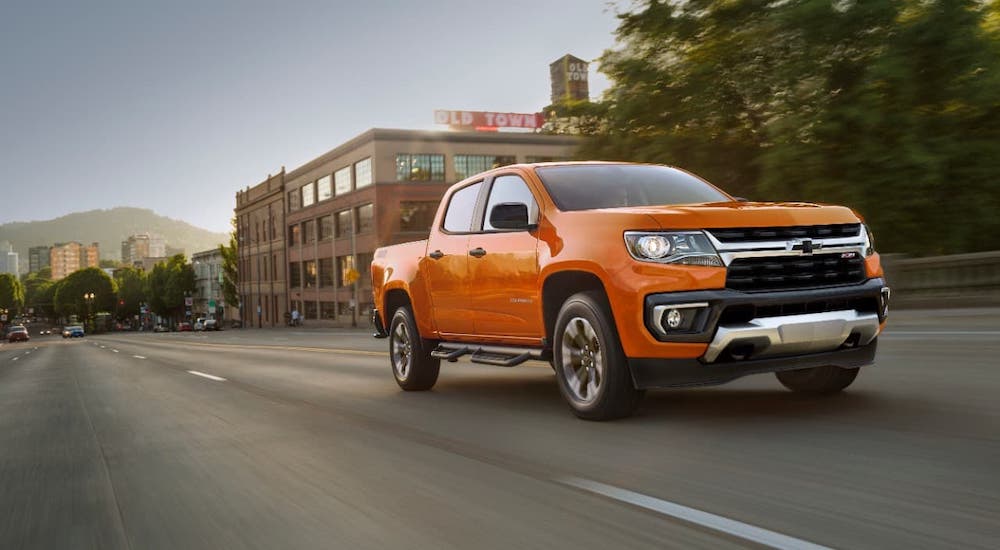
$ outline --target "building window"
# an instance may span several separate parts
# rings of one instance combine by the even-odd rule
[[[310,206],[315,203],[315,187],[314,183],[308,183],[301,188],[302,196],[301,203],[302,207],[306,207]]]
[[[335,224],[336,238],[342,238],[350,235],[351,231],[351,210],[344,210],[335,214]]]
[[[311,260],[303,262],[302,267],[303,284],[301,285],[305,288],[310,288],[315,287],[317,280],[317,266],[315,260]]]
[[[475,211],[475,207],[479,192],[482,186],[482,181],[476,183],[460,189],[451,195],[443,226],[446,231],[453,232],[469,232],[471,229],[473,215]]]
[[[289,287],[293,288],[297,288],[301,286],[301,264],[298,262],[290,262],[289,265]]]
[[[299,189],[288,192],[288,207],[289,211],[293,211],[298,210],[301,206],[301,194]]]
[[[515,164],[516,160],[514,156],[472,155],[455,155],[453,160],[456,180],[461,180],[482,172],[503,166]]]
[[[336,195],[339,196],[347,193],[351,191],[351,167],[349,166],[339,170],[334,173],[335,191]]]
[[[319,271],[319,284],[321,288],[333,287],[335,278],[333,266],[333,258],[321,258],[318,265]]]
[[[315,234],[316,225],[315,220],[308,220],[302,223],[303,231],[303,243],[310,243],[316,241],[316,232]]]
[[[373,219],[374,215],[373,204],[369,204],[363,205],[356,208],[356,214],[358,222],[358,226],[357,230],[359,234],[370,232],[373,228]]]
[[[359,283],[363,286],[368,286],[371,281],[371,265],[374,257],[373,253],[358,253],[358,259]]]
[[[444,181],[445,177],[445,166],[444,155],[436,154],[396,154],[397,178],[398,181]]]
[[[328,215],[319,218],[317,227],[318,231],[318,240],[327,240],[333,237],[333,215]]]
[[[322,319],[326,319],[330,320],[335,319],[336,315],[336,302],[320,302],[320,315]]]
[[[355,188],[358,189],[372,185],[372,177],[371,160],[369,157],[354,164],[355,180]]]
[[[432,226],[435,214],[439,203],[434,201],[401,201],[399,210],[400,212],[400,231],[428,232]]]
[[[332,197],[331,178],[329,174],[318,179],[316,183],[317,189],[318,201],[323,201]]]
[[[337,268],[339,275],[338,282],[338,286],[349,286],[344,283],[346,279],[349,271],[354,268],[353,256],[346,255],[348,256],[337,256]]]
[[[289,241],[288,239],[289,246],[295,246],[301,242],[301,227],[297,224],[289,227]]]
[[[318,311],[317,310],[317,303],[314,301],[306,301],[304,304],[304,318],[307,320],[316,320]]]
[[[338,309],[338,314],[342,316],[350,316],[352,312],[351,313],[350,303],[347,301],[337,301]]]

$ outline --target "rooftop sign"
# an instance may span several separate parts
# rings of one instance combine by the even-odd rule
[[[455,128],[474,129],[518,128],[533,129],[541,128],[545,117],[539,113],[517,113],[468,111],[434,110],[435,123],[448,125]]]

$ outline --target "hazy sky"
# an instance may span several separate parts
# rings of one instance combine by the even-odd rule
[[[73,211],[136,205],[213,230],[227,230],[236,190],[256,183],[285,165],[289,170],[372,127],[433,128],[434,108],[530,112],[549,104],[548,63],[568,53],[592,60],[614,44],[615,15],[607,0],[508,0],[489,2],[440,0],[267,2],[234,0],[92,1],[0,0],[0,204],[0,222],[48,219]],[[596,95],[608,85],[591,65],[591,95]]]

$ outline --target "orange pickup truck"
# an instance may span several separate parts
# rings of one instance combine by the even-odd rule
[[[496,169],[455,184],[444,196],[427,240],[378,248],[372,265],[375,337],[388,338],[391,366],[397,382],[404,390],[428,390],[436,383],[441,359],[511,367],[534,359],[552,363],[561,392],[577,417],[600,420],[632,415],[646,388],[720,384],[748,374],[775,372],[779,381],[791,390],[821,394],[838,392],[852,383],[860,367],[873,364],[879,332],[884,328],[890,294],[872,238],[859,216],[848,208],[805,203],[756,203],[735,198],[686,171],[666,166],[591,162],[517,165]]]

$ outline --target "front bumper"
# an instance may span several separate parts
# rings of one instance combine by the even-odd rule
[[[876,338],[887,314],[889,293],[883,279],[877,278],[858,285],[789,291],[752,293],[724,290],[653,294],[645,298],[645,324],[648,331],[660,342],[708,343],[704,353],[696,359],[676,359],[649,357],[629,358],[629,365],[636,387],[641,388],[721,384],[745,375],[830,365],[845,368],[855,368],[872,364],[877,346]],[[672,310],[676,319],[683,318],[682,325],[673,330],[664,321]]]

